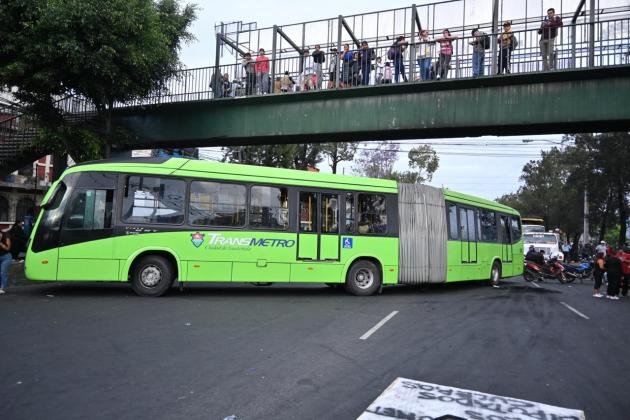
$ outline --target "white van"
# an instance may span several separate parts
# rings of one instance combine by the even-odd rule
[[[529,232],[523,234],[524,244],[524,250],[525,254],[528,252],[530,245],[533,245],[536,251],[544,250],[545,258],[556,257],[560,261],[564,261],[564,255],[560,250],[558,237],[555,233],[537,232]]]

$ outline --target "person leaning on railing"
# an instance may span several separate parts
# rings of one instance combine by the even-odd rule
[[[555,46],[555,39],[558,33],[558,28],[562,27],[563,23],[561,17],[555,14],[555,9],[550,7],[547,11],[547,16],[543,21],[538,31],[541,36],[540,43],[539,42],[543,65],[543,69],[546,71],[555,69],[556,65]]]
[[[444,29],[441,38],[437,38],[436,40],[440,45],[440,53],[436,73],[437,71],[437,78],[442,79],[446,79],[448,75],[448,71],[450,68],[450,64],[453,52],[453,42],[451,41],[458,39],[458,37],[451,34],[449,29]]]

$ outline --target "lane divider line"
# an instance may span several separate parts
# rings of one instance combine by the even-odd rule
[[[583,318],[589,320],[590,318],[574,308],[564,302],[559,302],[565,307],[578,315]]]
[[[538,288],[542,288],[541,286],[534,281],[530,282],[530,284],[531,284]]]
[[[375,332],[398,313],[398,311],[393,311],[388,315],[380,321],[364,334],[360,337],[360,340],[366,340]]]

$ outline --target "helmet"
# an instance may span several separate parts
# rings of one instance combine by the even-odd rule
[[[529,248],[530,249],[534,249],[535,248],[534,245],[530,245]]]

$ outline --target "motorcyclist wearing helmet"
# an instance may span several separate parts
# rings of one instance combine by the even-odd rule
[[[536,251],[534,246],[530,245],[529,249],[525,257],[525,260],[533,262],[539,265],[544,265],[545,262],[542,254]]]

